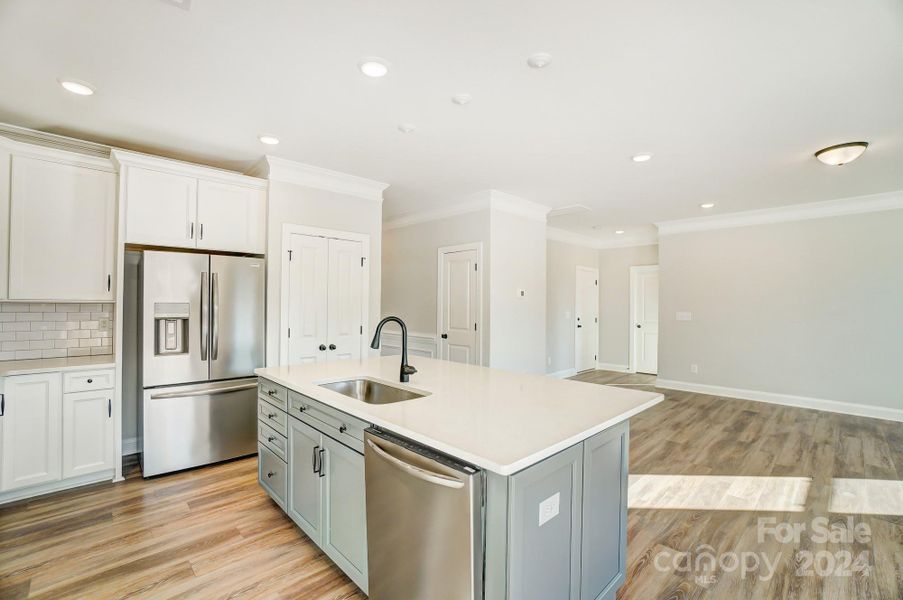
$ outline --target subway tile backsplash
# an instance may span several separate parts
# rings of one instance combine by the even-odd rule
[[[112,340],[114,305],[95,303],[86,304],[70,303],[22,303],[0,302],[0,361],[42,358],[58,358],[80,356],[112,354]]]

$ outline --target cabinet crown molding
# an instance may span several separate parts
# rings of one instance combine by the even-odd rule
[[[134,166],[156,171],[193,177],[200,179],[263,189],[268,185],[266,180],[222,169],[130,151],[118,149],[112,149],[111,158],[120,169],[124,166]]]
[[[272,156],[266,155],[250,170],[250,174],[259,177],[353,196],[382,203],[383,199],[383,191],[388,188],[389,184],[319,167]]]
[[[111,172],[116,172],[116,166],[110,159],[93,153],[85,154],[71,149],[23,141],[0,135],[0,151],[4,151],[13,156],[20,156],[59,163]],[[4,133],[1,128],[0,133]]]

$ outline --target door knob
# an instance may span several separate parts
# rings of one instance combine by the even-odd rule
[[[329,346],[329,350],[336,350],[336,345],[334,344],[330,344]]]
[[[582,325],[578,324],[577,327],[578,328],[582,328]]]
[[[325,351],[327,349],[325,345],[324,344],[320,344],[319,346],[319,350],[321,351]]]
[[[641,328],[642,326],[641,324],[637,324],[636,326],[637,328]]]
[[[447,333],[443,333],[442,335],[441,333],[441,338],[444,339],[448,339],[448,335]]]

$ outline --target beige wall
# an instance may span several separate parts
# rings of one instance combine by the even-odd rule
[[[281,326],[280,321],[282,250],[282,227],[285,223],[370,234],[370,299],[369,324],[372,330],[380,316],[381,283],[382,209],[381,204],[375,201],[278,181],[270,181],[269,186],[267,229],[267,366],[278,365]]]
[[[903,210],[665,236],[660,239],[661,269],[660,378],[665,379],[903,409],[903,388],[898,381],[903,355]],[[693,321],[674,321],[676,311],[692,311]],[[698,374],[690,373],[690,364],[698,364]]]
[[[599,362],[620,367],[627,368],[629,361],[629,337],[631,333],[629,275],[631,266],[658,265],[659,255],[659,247],[654,245],[599,250],[600,292]]]
[[[483,325],[484,329],[483,344],[484,363],[489,354],[489,302],[488,298],[489,278],[489,210],[483,210],[387,230],[383,233],[383,259],[382,316],[397,315],[405,321],[410,332],[437,336],[437,316],[438,248],[476,242],[483,242]]]
[[[546,225],[544,221],[534,220],[506,212],[493,210],[490,214],[490,234],[492,253],[490,261],[490,331],[491,343],[490,366],[519,372],[546,373]],[[521,297],[517,290],[525,290],[525,295]]]
[[[599,252],[595,249],[552,240],[547,241],[547,305],[546,328],[547,361],[546,373],[554,373],[575,368],[575,323],[574,319],[576,286],[576,266],[599,268]]]

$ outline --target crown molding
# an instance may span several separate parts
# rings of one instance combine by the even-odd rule
[[[549,207],[501,191],[489,189],[467,196],[457,203],[444,207],[406,214],[384,222],[383,230],[389,230],[452,217],[468,213],[491,210],[513,214],[529,219],[545,223]]]
[[[622,239],[612,240],[602,240],[578,233],[551,226],[547,226],[546,231],[546,236],[548,240],[556,241],[599,250],[654,245],[658,245],[658,240],[657,236],[653,234],[645,235],[636,235]]]
[[[816,219],[899,209],[903,209],[903,191],[891,192],[795,205],[694,218],[669,221],[656,223],[660,236],[701,231]]]
[[[241,174],[237,172],[141,153],[114,148],[111,153],[111,160],[121,168],[125,166],[133,166],[151,170],[198,178],[236,185],[259,188],[265,188],[267,184],[266,180]]]
[[[251,169],[250,174],[268,179],[272,181],[279,181],[353,196],[382,203],[384,190],[389,187],[389,184],[327,169],[272,156],[266,155]]]
[[[14,156],[30,158],[115,173],[117,168],[112,160],[108,157],[99,156],[94,154],[85,154],[55,147],[24,142],[0,136],[0,150],[4,150]]]
[[[65,151],[98,158],[109,159],[112,147],[101,144],[77,139],[65,136],[43,132],[5,123],[0,123],[0,135],[15,142],[41,146],[45,148]]]

